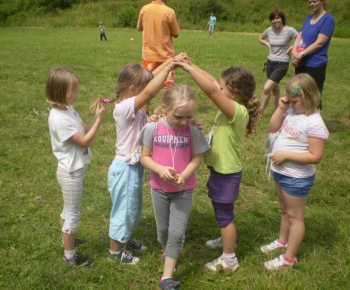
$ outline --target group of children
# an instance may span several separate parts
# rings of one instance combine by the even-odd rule
[[[146,246],[131,237],[139,222],[142,208],[142,179],[144,167],[151,171],[150,185],[157,230],[157,238],[163,250],[162,260],[164,264],[163,274],[158,283],[159,289],[179,289],[180,282],[172,278],[184,239],[192,205],[193,191],[197,186],[195,172],[203,160],[211,173],[207,182],[208,193],[221,234],[220,238],[205,242],[208,248],[223,247],[222,256],[204,265],[207,269],[216,271],[219,264],[223,270],[236,270],[240,265],[235,253],[237,236],[234,220],[234,202],[238,198],[242,172],[241,147],[245,136],[254,132],[259,116],[259,101],[254,95],[255,81],[251,72],[242,67],[231,67],[222,72],[219,83],[214,77],[191,62],[184,52],[165,62],[151,73],[139,64],[129,64],[119,73],[115,98],[110,100],[99,100],[96,104],[95,119],[86,126],[72,107],[78,95],[79,78],[68,69],[58,68],[51,71],[46,82],[46,96],[52,107],[49,118],[49,126],[53,151],[58,160],[57,179],[62,189],[64,205],[61,217],[64,253],[64,261],[75,266],[87,266],[93,264],[94,260],[75,251],[75,246],[86,241],[76,239],[77,224],[80,216],[83,177],[91,158],[90,145],[97,133],[106,112],[106,103],[115,103],[113,114],[116,126],[116,153],[108,172],[108,188],[112,202],[109,231],[110,247],[107,256],[109,260],[127,264],[137,264],[141,259],[133,255],[130,249],[147,250]],[[308,193],[315,177],[315,164],[321,160],[328,132],[317,110],[320,95],[312,78],[304,73],[292,78],[286,89],[286,96],[280,99],[279,105],[270,122],[270,132],[279,132],[271,153],[272,168],[282,212],[281,228],[279,238],[272,243],[261,248],[263,252],[286,248],[286,254],[265,263],[266,269],[279,269],[292,266],[296,261],[295,256],[304,236],[304,209]],[[147,116],[142,107],[154,98],[161,89],[169,73],[176,68],[181,68],[188,73],[219,110],[210,133],[205,136],[193,122],[197,106],[196,96],[189,86],[176,84],[164,90],[159,116],[147,123]],[[133,162],[129,158],[132,151],[134,155]]]

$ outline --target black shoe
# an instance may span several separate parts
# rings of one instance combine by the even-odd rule
[[[77,252],[76,253],[73,257],[74,258],[68,259],[64,256],[63,260],[67,263],[75,267],[79,267],[90,266],[94,264],[94,260],[88,257],[82,255]]]
[[[176,281],[171,278],[167,278],[169,279],[160,280],[158,284],[158,287],[163,290],[175,290],[179,289],[180,281]]]
[[[130,240],[126,243],[126,245],[127,247],[133,250],[137,250],[146,251],[148,248],[142,244],[143,243],[137,240],[132,239]]]

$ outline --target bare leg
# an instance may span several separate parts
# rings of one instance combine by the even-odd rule
[[[275,83],[277,84],[273,87],[272,92],[272,93],[274,97],[274,101],[275,109],[279,108],[278,107],[280,96],[280,88],[278,83]]]
[[[110,250],[113,252],[120,252],[118,251],[122,250],[123,246],[123,244],[118,241],[114,240],[110,238]]]
[[[303,240],[305,232],[304,218],[304,214],[307,197],[299,197],[293,196],[283,192],[283,195],[287,209],[287,213],[290,225],[287,250],[285,254],[287,258],[293,259],[296,255],[301,244]]]
[[[263,114],[269,102],[270,98],[271,92],[277,84],[277,83],[271,80],[268,80],[265,84],[264,86],[262,99],[261,100],[261,104],[260,108],[261,114]]]
[[[279,199],[281,212],[281,218],[280,229],[279,240],[283,242],[288,242],[288,239],[290,227],[290,223],[288,218],[287,213],[285,202],[283,197],[282,188],[280,184],[276,182],[275,182],[277,194]]]
[[[75,242],[76,234],[70,234],[62,233],[64,248],[65,251],[73,251],[75,248]],[[64,224],[64,220],[62,218],[60,221],[61,229],[62,229]]]
[[[173,259],[169,257],[165,257],[165,261],[163,273],[163,277],[172,277],[175,268],[177,263],[177,260]]]
[[[235,253],[236,245],[237,234],[235,225],[233,219],[226,227],[222,228],[221,229],[221,234],[223,246],[223,252],[228,254],[233,253]]]

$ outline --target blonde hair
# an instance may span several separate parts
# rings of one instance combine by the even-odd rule
[[[116,93],[115,100],[119,100],[123,95],[126,89],[133,85],[137,88],[137,94],[140,93],[153,78],[153,74],[139,64],[135,63],[127,64],[120,73],[117,80]]]
[[[247,126],[247,135],[250,134],[255,133],[256,129],[255,130],[256,123],[260,117],[260,109],[259,111],[260,104],[259,100],[254,96],[254,93],[256,85],[254,77],[250,71],[242,67],[235,67],[233,66],[222,72],[221,77],[229,91],[234,95],[234,100],[238,103],[246,107],[248,111],[249,115],[249,120]]]
[[[170,111],[182,106],[189,104],[189,103],[193,105],[194,111],[196,111],[197,107],[197,99],[196,95],[192,89],[187,85],[183,84],[175,84],[170,87],[164,90],[162,98],[162,104],[164,107],[165,111]],[[155,113],[157,114],[161,114],[162,109],[161,105],[155,109]]]
[[[57,105],[59,106],[63,105],[67,105],[67,99],[70,93],[74,90],[78,88],[80,81],[78,77],[75,73],[68,69],[62,68],[59,67],[51,70],[48,76],[46,83],[45,91],[46,97],[47,102],[53,105]]]
[[[296,97],[300,97],[303,106],[305,110],[305,114],[308,115],[314,112],[318,107],[320,103],[321,99],[321,95],[314,79],[310,75],[305,73],[301,73],[294,76],[288,83],[285,91],[287,96],[291,98]]]
[[[136,95],[140,93],[153,78],[153,74],[139,64],[135,63],[132,63],[125,66],[120,73],[117,80],[116,90],[115,97],[113,98],[103,100],[101,96],[98,96],[98,98],[91,106],[90,108],[93,112],[96,108],[97,104],[101,102],[106,104],[115,102],[119,100],[123,97],[123,93],[132,85],[133,85],[137,88]]]

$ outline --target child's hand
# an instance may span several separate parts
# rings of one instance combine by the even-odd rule
[[[290,102],[286,96],[282,97],[279,100],[279,108],[285,111],[287,111],[288,107],[289,109],[289,104]]]
[[[97,117],[103,118],[107,110],[106,106],[104,106],[103,102],[99,102],[96,104],[96,108],[95,115]]]
[[[154,114],[153,114],[147,118],[147,122],[158,122],[160,118],[158,115]]]
[[[286,156],[285,151],[278,151],[274,153],[275,154],[270,155],[270,159],[277,165],[279,165],[286,161]]]
[[[192,119],[191,124],[192,125],[198,128],[198,129],[202,129],[203,128],[203,124],[202,123],[199,119]]]
[[[174,178],[173,184],[177,189],[182,190],[185,184],[185,180],[182,177],[180,173],[180,175],[175,173],[173,174],[175,174],[173,178]]]
[[[158,172],[157,172],[161,178],[163,180],[167,182],[173,182],[174,180],[173,174],[175,171],[175,169],[171,167],[167,166],[160,166],[160,168]]]
[[[179,54],[174,57],[173,60],[176,62],[184,62],[189,60],[188,55],[185,53],[183,52]]]

